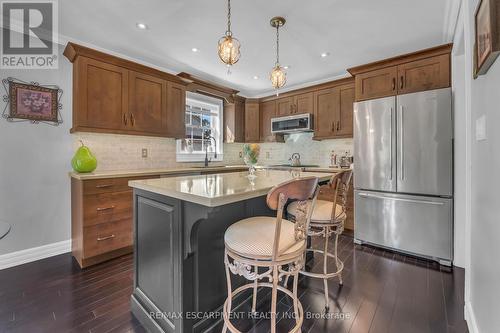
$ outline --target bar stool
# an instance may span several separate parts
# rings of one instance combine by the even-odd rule
[[[240,332],[230,321],[231,306],[232,298],[247,289],[253,289],[252,313],[256,310],[257,288],[262,287],[272,288],[271,309],[271,332],[276,333],[276,317],[277,295],[278,290],[291,297],[293,301],[296,324],[290,332],[299,332],[303,321],[303,310],[297,296],[298,275],[304,263],[304,259],[308,226],[319,189],[317,177],[305,177],[280,184],[271,189],[267,196],[266,202],[269,208],[277,211],[277,217],[251,217],[237,222],[229,227],[225,233],[225,256],[224,260],[226,272],[228,295],[223,307],[224,328],[222,332]],[[296,200],[297,209],[296,222],[294,223],[283,218],[284,208],[288,200]],[[242,276],[251,282],[232,291],[231,274]],[[279,285],[278,282],[284,277],[293,276],[293,292]]]
[[[318,273],[308,272],[303,269],[299,273],[306,276],[323,279],[324,283],[325,304],[325,308],[329,309],[328,283],[328,279],[338,276],[340,285],[343,284],[342,277],[342,273],[344,266],[343,262],[338,257],[338,241],[339,235],[343,233],[346,216],[346,207],[347,197],[352,171],[348,170],[335,174],[327,185],[334,189],[333,194],[332,201],[322,200],[317,200],[314,206],[308,232],[308,236],[315,237],[324,237],[324,246],[323,250],[309,248],[305,250],[315,253],[319,253],[323,255],[323,273]],[[299,203],[293,202],[287,206],[288,217],[293,221],[297,215]],[[336,272],[328,272],[328,259],[329,257],[335,260],[336,268]],[[328,243],[331,235],[335,235],[334,248],[334,253],[328,252]]]

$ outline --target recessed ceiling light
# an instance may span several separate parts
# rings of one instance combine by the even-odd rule
[[[320,56],[323,58],[324,58],[330,55],[330,53],[328,52],[323,52],[323,54],[322,52]]]
[[[255,80],[258,80],[260,78],[257,76],[253,76],[254,81]]]
[[[145,30],[149,27],[145,24],[143,23],[136,23],[136,26],[138,29]]]
[[[192,48],[192,52],[198,52],[198,49],[196,48]]]
[[[288,69],[292,67],[289,65],[285,65],[283,68],[287,70]]]

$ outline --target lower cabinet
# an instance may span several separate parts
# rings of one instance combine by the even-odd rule
[[[133,211],[132,202],[132,189],[128,187],[128,180],[160,178],[157,176],[112,178],[92,180],[81,180],[72,178],[71,187],[72,215],[72,254],[82,268],[95,264],[132,252],[132,215]]]
[[[71,194],[72,224],[71,228],[72,240],[72,255],[81,267],[84,268],[125,254],[132,253],[133,249],[133,190],[128,185],[129,180],[152,179],[168,176],[164,174],[155,174],[146,176],[106,178],[102,179],[91,179],[83,180],[71,177]],[[187,172],[182,175],[195,175],[215,173],[235,172],[247,170],[245,166],[240,167],[193,171]],[[182,174],[171,174],[173,178]]]

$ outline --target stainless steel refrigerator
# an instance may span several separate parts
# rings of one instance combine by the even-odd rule
[[[453,257],[453,128],[451,102],[451,89],[447,88],[354,103],[354,176],[355,198],[355,242],[360,243],[368,243],[436,260],[445,265],[451,265]]]

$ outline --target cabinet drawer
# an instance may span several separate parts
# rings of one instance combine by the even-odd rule
[[[132,245],[132,223],[129,219],[106,223],[105,223],[89,227],[85,227],[83,232],[84,252],[84,258],[88,258],[125,247]]]
[[[84,183],[83,190],[85,195],[102,193],[117,192],[122,191],[129,190],[128,184],[129,178],[108,178],[110,179],[105,179],[85,180]]]
[[[126,219],[131,220],[132,216],[132,203],[133,201],[132,190],[113,193],[106,193],[87,195],[84,196],[84,226],[88,226]]]
[[[149,179],[160,178],[160,175],[152,175],[150,176],[124,177],[112,178],[101,179],[87,180],[83,181],[83,194],[87,195],[92,194],[106,193],[115,192],[119,192],[131,190],[127,183],[131,180]]]

